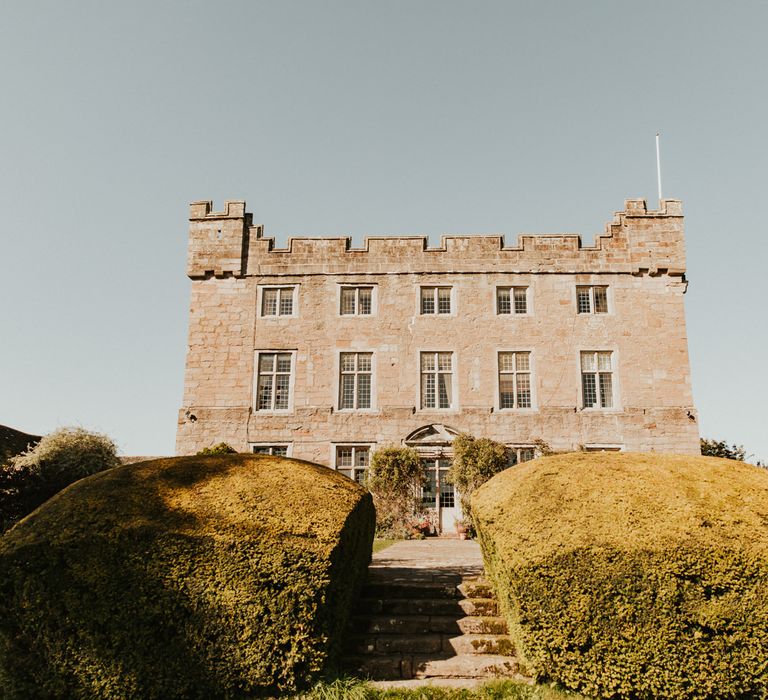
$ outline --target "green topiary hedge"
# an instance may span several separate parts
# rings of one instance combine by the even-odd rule
[[[555,456],[525,463],[500,473],[476,492],[473,506],[486,565],[523,658],[540,678],[547,678],[591,696],[607,698],[768,698],[768,471],[728,459],[640,454],[581,453]]]
[[[360,486],[329,469],[294,459],[249,454],[165,459],[120,467],[77,482],[47,502],[0,539],[0,686],[2,698],[232,698],[274,694],[305,685],[336,660],[356,589],[364,576],[370,556],[375,518],[371,497]]]

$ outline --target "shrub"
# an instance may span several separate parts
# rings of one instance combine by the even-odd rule
[[[700,451],[703,456],[708,456],[725,458],[740,461],[745,461],[746,455],[746,451],[744,447],[735,444],[731,445],[724,441],[713,440],[700,438]]]
[[[203,449],[196,453],[199,456],[213,455],[230,454],[236,453],[235,449],[225,442],[221,442],[213,446]]]
[[[353,600],[369,562],[375,519],[370,495],[356,483],[327,468],[284,457],[237,455],[171,458],[120,467],[80,481],[55,497],[0,539],[0,686],[4,700],[28,698],[226,698],[277,694],[306,685],[337,658]]]
[[[82,478],[119,465],[115,445],[110,438],[102,434],[89,432],[81,428],[61,428],[47,435],[28,451],[11,459],[0,468],[0,527],[4,530],[32,511],[66,486]]]
[[[481,438],[477,439],[468,434],[458,434],[452,442],[454,456],[448,474],[449,481],[455,485],[459,493],[462,509],[464,523],[473,534],[475,529],[472,515],[471,498],[476,489],[496,474],[508,467],[508,458],[506,446],[487,438]]]
[[[411,530],[411,525],[423,509],[421,502],[421,489],[426,479],[424,468],[418,453],[410,447],[385,447],[374,452],[372,456],[366,484],[373,497],[376,509],[377,532],[380,536],[400,538],[407,536]]]
[[[722,459],[702,457],[596,453],[555,456],[525,463],[493,478],[476,492],[473,505],[485,561],[521,655],[541,678],[549,678],[588,695],[609,698],[768,698],[768,473],[753,466]]]

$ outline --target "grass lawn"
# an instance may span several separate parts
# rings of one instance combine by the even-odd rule
[[[401,540],[391,539],[380,539],[376,538],[378,539],[374,539],[373,546],[373,553],[375,553],[382,550]]]
[[[567,693],[545,685],[530,685],[509,680],[492,681],[472,689],[445,688],[429,686],[405,689],[378,689],[364,681],[353,679],[341,679],[328,683],[318,683],[309,691],[295,697],[299,700],[576,700],[583,699],[583,696]]]

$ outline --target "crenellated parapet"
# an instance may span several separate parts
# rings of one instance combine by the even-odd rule
[[[241,276],[246,274],[248,254],[248,242],[250,235],[252,216],[245,212],[245,201],[225,201],[223,212],[213,212],[211,201],[198,201],[190,204],[190,223],[187,268],[187,273],[190,278],[204,277],[209,275],[222,276]]]
[[[626,200],[624,211],[617,212],[591,246],[583,246],[580,234],[519,234],[516,246],[507,246],[502,235],[444,235],[438,247],[430,247],[426,236],[368,237],[360,248],[353,248],[351,238],[289,238],[286,248],[275,248],[274,239],[263,236],[263,227],[253,225],[242,201],[227,201],[224,212],[214,213],[210,202],[196,202],[191,205],[188,274],[191,278],[211,276],[342,274],[512,272],[529,273],[610,273],[683,275],[686,270],[682,208],[680,200],[665,199],[658,210],[648,210],[644,199]]]

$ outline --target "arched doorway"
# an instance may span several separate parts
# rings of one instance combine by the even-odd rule
[[[404,440],[405,444],[418,452],[424,465],[427,476],[427,483],[423,490],[422,496],[424,505],[435,513],[438,532],[443,535],[455,535],[457,531],[456,525],[462,514],[459,497],[453,484],[448,483],[447,476],[453,454],[451,443],[459,431],[442,424],[430,424],[419,428],[408,435]]]

